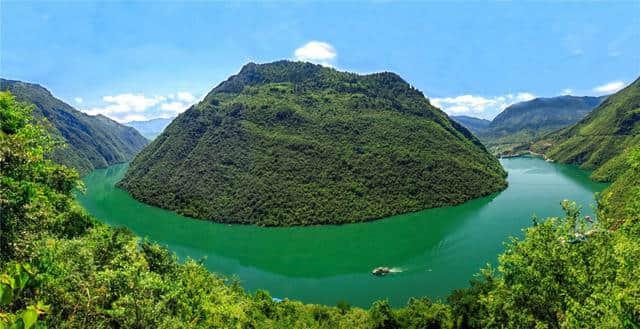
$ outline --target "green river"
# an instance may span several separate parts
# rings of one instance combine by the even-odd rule
[[[589,173],[572,166],[549,163],[537,158],[522,157],[500,160],[508,174],[509,187],[504,191],[454,207],[439,208],[401,215],[367,223],[332,226],[277,228],[220,224],[183,217],[169,211],[142,204],[113,185],[124,176],[127,164],[96,170],[84,178],[86,193],[78,195],[77,199],[93,216],[110,225],[127,227],[138,235],[167,246],[181,258],[204,259],[204,264],[210,271],[236,276],[247,290],[266,289],[274,297],[300,300],[306,302],[333,305],[344,299],[353,305],[369,307],[373,300],[387,299],[395,306],[403,306],[410,297],[425,296],[441,300],[454,289],[467,286],[470,278],[488,262],[495,263],[509,236],[522,236],[522,228],[531,225],[531,215],[542,217],[562,215],[560,200],[571,199],[584,206],[584,214],[593,214],[594,194],[607,186],[588,179]],[[391,266],[395,273],[382,277],[374,277],[370,271],[377,266]]]

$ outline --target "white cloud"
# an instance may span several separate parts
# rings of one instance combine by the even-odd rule
[[[519,93],[518,93],[515,99],[519,102],[532,100],[537,97],[531,93],[525,92],[521,92]]]
[[[74,100],[77,104],[79,104],[83,103],[83,98],[79,97],[75,97]]]
[[[183,103],[179,102],[171,102],[169,103],[165,103],[161,104],[160,109],[164,111],[167,111],[176,113],[180,113],[184,112],[187,108],[188,104]]]
[[[624,85],[625,85],[623,81],[614,81],[612,82],[598,86],[593,88],[593,91],[598,93],[607,94],[616,92],[624,87]]]
[[[145,121],[150,119],[147,116],[139,114],[130,114],[125,116],[121,119],[116,121],[124,122],[137,121]]]
[[[110,95],[102,97],[103,106],[98,106],[81,110],[90,115],[95,115],[102,114],[116,121],[121,122],[137,121],[148,120],[160,117],[167,117],[167,113],[162,112],[170,112],[170,117],[183,112],[197,99],[190,92],[182,92],[172,93],[165,96],[158,96],[148,97],[143,94],[126,93],[115,95]]]
[[[178,92],[177,94],[177,98],[180,100],[187,102],[191,102],[195,100],[195,98],[191,93],[185,92]]]
[[[317,41],[310,41],[301,47],[295,50],[294,53],[295,58],[300,61],[307,61],[316,63],[328,66],[333,66],[333,62],[337,56],[337,53],[334,47],[330,44],[325,42]]]
[[[430,98],[430,102],[435,106],[440,108],[449,114],[456,115],[473,115],[485,118],[492,118],[507,107],[515,103],[534,99],[535,97],[532,93],[524,92],[520,92],[515,94],[509,94],[487,98],[486,97],[471,95],[463,95],[454,97],[438,98]]]
[[[101,99],[109,105],[102,107],[98,107],[86,110],[83,111],[92,115],[99,114],[108,115],[118,113],[143,112],[149,108],[152,107],[167,99],[162,96],[156,96],[152,98],[149,98],[141,94],[126,93],[113,96],[105,96]]]
[[[571,95],[573,94],[573,90],[569,88],[565,89],[559,94],[563,96],[566,95]]]

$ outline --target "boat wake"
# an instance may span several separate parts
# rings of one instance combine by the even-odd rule
[[[405,271],[406,270],[402,268],[398,268],[394,267],[390,269],[390,272],[393,273],[400,273]]]

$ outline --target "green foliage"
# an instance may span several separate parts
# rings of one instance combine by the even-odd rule
[[[19,101],[34,105],[33,117],[39,120],[47,119],[49,131],[63,147],[56,147],[48,156],[57,163],[77,169],[80,173],[85,174],[96,168],[102,168],[117,163],[128,161],[149,142],[134,129],[122,125],[101,115],[91,116],[76,110],[71,106],[52,96],[49,91],[38,85],[10,80],[0,79],[0,91],[10,91]],[[16,123],[9,118],[0,118],[6,124],[1,129],[8,129]],[[1,115],[8,115],[7,111]]]
[[[69,197],[71,190],[78,186],[77,172],[43,159],[45,154],[51,150],[54,144],[41,127],[31,123],[30,116],[31,107],[17,102],[9,93],[0,93],[0,111],[2,119],[2,127],[11,127],[0,132],[0,261],[14,258],[23,259],[32,252],[36,238],[44,235],[48,231],[60,237],[72,237],[86,230],[94,222]]]
[[[347,301],[341,300],[343,301],[338,301],[336,305],[337,308],[340,309],[343,314],[347,313],[351,308],[351,306]]]
[[[430,104],[422,94],[393,73],[363,75],[341,72],[313,64],[282,61],[263,65],[248,64],[240,72],[212,90],[203,101],[182,114],[132,162],[125,177],[119,184],[140,201],[176,211],[184,215],[223,222],[252,223],[266,226],[336,224],[363,221],[434,207],[458,204],[506,188],[505,174],[500,165],[469,132]]]
[[[12,263],[14,264],[7,264],[5,273],[0,274],[0,329],[17,329],[46,328],[46,324],[38,319],[48,312],[50,307],[40,302],[23,308],[20,302],[23,292],[27,289],[32,288],[28,286],[33,280],[34,272],[28,264]]]
[[[601,205],[599,210],[602,216],[609,219],[609,225],[613,227],[619,226],[622,223],[629,221],[640,221],[640,145],[633,147],[628,153],[627,162],[628,169],[610,186],[606,190],[602,192],[600,201]]]

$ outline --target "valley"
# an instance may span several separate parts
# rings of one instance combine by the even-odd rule
[[[639,329],[640,321],[640,1],[596,2],[234,1],[2,1],[0,11],[0,329],[149,329],[574,329]]]
[[[205,314],[206,327],[226,326],[230,321],[247,324],[268,323],[281,327],[319,327],[348,326],[381,328],[381,315],[401,328],[426,318],[444,328],[459,328],[453,323],[487,323],[492,306],[539,293],[540,286],[529,284],[541,274],[549,281],[561,270],[561,282],[575,282],[594,275],[600,281],[613,276],[632,285],[589,286],[590,298],[619,300],[626,315],[640,290],[632,270],[619,262],[637,262],[637,225],[640,154],[629,134],[636,126],[637,83],[632,84],[607,100],[571,128],[556,133],[569,143],[585,129],[597,132],[612,121],[601,118],[609,116],[631,146],[610,149],[605,158],[600,151],[563,165],[534,157],[517,157],[496,161],[506,177],[506,189],[456,206],[435,208],[393,216],[372,222],[353,224],[351,218],[339,218],[336,225],[270,228],[257,225],[218,224],[193,219],[139,202],[117,186],[130,171],[131,164],[118,164],[90,172],[78,186],[76,172],[45,159],[51,140],[37,138],[47,131],[26,119],[32,110],[28,103],[17,103],[9,93],[0,93],[3,153],[1,189],[13,202],[3,204],[0,263],[8,264],[14,259],[27,259],[46,275],[45,281],[32,281],[30,264],[10,266],[6,275],[27,277],[31,289],[43,289],[47,295],[28,289],[39,300],[34,312],[50,315],[47,303],[68,308],[68,298],[91,299],[79,287],[90,284],[103,309],[136,300],[124,310],[139,312],[155,304],[157,298],[181,299],[181,310],[171,304],[158,304],[165,316],[136,320],[155,325],[175,320],[176,310],[183,322],[194,309]],[[590,179],[610,161],[616,164],[611,186]],[[535,309],[531,302],[524,302],[536,318],[530,323],[547,323],[559,320]],[[575,284],[563,284],[552,289],[562,292],[546,298],[560,304]],[[61,308],[56,308],[50,323],[75,323]],[[485,148],[464,128],[451,124],[474,147]],[[561,307],[572,314],[593,314],[593,309],[567,305]],[[96,306],[89,302],[80,309],[95,323],[104,323],[92,314]],[[575,165],[589,166],[585,159],[600,159],[593,173],[580,169]],[[549,150],[565,144],[549,138],[542,150],[548,158]],[[126,322],[132,313],[110,314],[107,321]],[[371,275],[371,269],[388,265],[390,273],[382,277]],[[589,320],[595,322],[621,323],[617,315]],[[523,309],[518,305],[508,316],[518,318]],[[34,203],[28,193],[34,190],[40,194]],[[497,293],[503,296],[489,301],[485,297]],[[9,316],[27,316],[29,309]],[[211,299],[217,300],[215,309],[208,305]],[[193,293],[205,300],[186,298]],[[125,287],[118,285],[119,280],[129,280]],[[118,304],[114,305],[109,296],[115,296]],[[239,313],[229,313],[229,307],[237,309]],[[2,283],[1,289],[15,289]],[[175,133],[169,128],[162,136]],[[151,295],[148,289],[161,289]],[[249,318],[239,314],[254,314]]]

